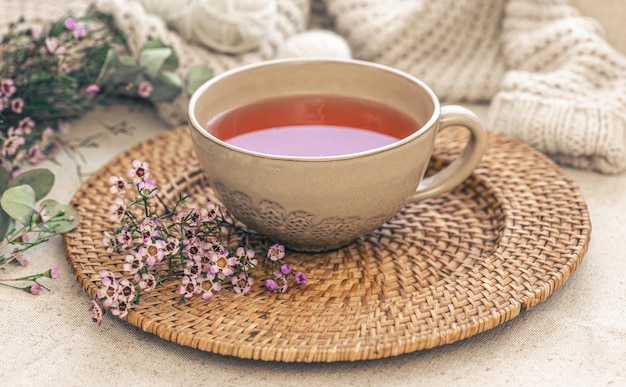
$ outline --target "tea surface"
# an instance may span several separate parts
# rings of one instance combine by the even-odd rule
[[[353,153],[376,148],[390,144],[415,132],[420,126],[412,117],[380,103],[354,98],[320,95],[302,95],[269,99],[260,101],[224,112],[213,119],[207,124],[207,130],[215,136],[233,145],[250,150],[268,154],[292,156],[329,156]]]

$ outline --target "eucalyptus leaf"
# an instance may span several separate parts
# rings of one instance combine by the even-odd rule
[[[207,67],[202,65],[198,65],[191,68],[188,75],[187,84],[187,91],[189,95],[193,94],[201,85],[213,77],[213,71]]]
[[[72,230],[79,225],[79,220],[77,212],[70,206],[59,203],[52,199],[46,199],[41,204],[41,209],[46,209],[46,216],[50,217],[50,219],[47,223],[49,226],[49,230],[54,232],[57,234],[61,234]]]
[[[12,218],[24,225],[30,224],[31,219],[36,210],[35,207],[36,202],[34,189],[28,185],[20,185],[18,186],[9,188],[5,191],[0,199],[0,204],[3,210]]]
[[[115,82],[124,83],[132,83],[137,82],[137,78],[141,75],[144,70],[144,67],[137,63],[137,61],[132,56],[126,55],[120,55],[113,60],[111,65],[113,70],[112,72],[113,76],[112,77]]]
[[[0,209],[0,240],[3,240],[7,234],[7,233],[12,226],[14,222],[12,218],[1,208]]]
[[[0,196],[8,186],[9,181],[10,179],[10,175],[9,173],[4,167],[0,166]]]
[[[161,42],[161,41],[157,39],[153,39],[146,42],[142,48],[142,50],[156,48],[163,48],[167,46]]]
[[[150,98],[153,102],[157,103],[159,102],[170,101],[174,98],[181,92],[182,88],[182,83],[180,79],[173,73],[165,71],[157,78],[152,81],[153,89]]]
[[[170,48],[165,47],[161,48],[144,49],[140,52],[139,59],[139,64],[145,68],[146,74],[152,78],[157,77],[162,70],[174,70],[177,66],[177,61],[174,55],[175,65],[172,69],[172,63],[167,64],[168,60],[171,62],[173,54],[173,50]]]
[[[35,201],[38,201],[44,197],[50,192],[55,180],[54,174],[49,170],[41,168],[42,169],[31,169],[19,175],[10,181],[8,188],[15,187],[26,184],[32,187],[35,193]]]

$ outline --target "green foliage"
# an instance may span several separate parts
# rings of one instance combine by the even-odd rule
[[[2,195],[0,199],[0,204],[2,208],[10,217],[24,225],[29,225],[36,210],[35,190],[30,186],[25,184],[7,189]]]

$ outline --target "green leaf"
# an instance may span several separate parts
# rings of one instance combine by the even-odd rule
[[[212,70],[203,65],[199,65],[191,68],[188,75],[187,86],[187,91],[189,95],[193,94],[201,85],[213,77],[213,73]]]
[[[0,209],[0,240],[3,240],[5,236],[6,236],[8,231],[12,226],[14,222],[12,218],[1,208]]]
[[[153,39],[146,42],[142,48],[142,50],[149,49],[158,48],[162,48],[166,47],[161,41],[157,39]]]
[[[152,82],[153,90],[150,96],[150,100],[156,103],[160,102],[169,101],[176,97],[180,93],[182,89],[182,83],[180,79],[176,74],[166,71],[161,73],[161,75]]]
[[[41,168],[42,169],[33,169],[25,172],[19,175],[10,181],[8,188],[15,187],[26,184],[32,187],[35,193],[35,201],[38,201],[44,197],[50,192],[55,180],[55,176],[50,170]]]
[[[144,67],[137,63],[137,61],[132,56],[126,55],[120,55],[112,58],[111,65],[112,70],[111,72],[113,81],[119,83],[134,83],[144,70]]]
[[[58,202],[52,199],[47,199],[41,203],[41,209],[46,209],[46,216],[50,217],[50,220],[45,223],[49,226],[49,230],[58,234],[64,233],[72,230],[79,225],[79,220],[77,212],[72,207],[58,203]]]
[[[164,48],[143,49],[140,53],[139,58],[139,64],[145,67],[146,71],[146,74],[152,78],[157,77],[161,71],[170,71],[176,69],[178,64],[177,60],[171,48],[164,47]]]
[[[4,167],[0,166],[0,195],[3,193],[8,186],[8,183],[10,179],[10,175],[9,173]]]
[[[6,190],[0,199],[0,204],[3,210],[12,218],[24,225],[30,224],[31,219],[35,211],[35,206],[36,202],[34,189],[28,185],[19,185],[21,186],[12,187]]]

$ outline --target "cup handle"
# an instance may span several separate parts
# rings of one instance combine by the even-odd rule
[[[486,147],[486,143],[487,133],[477,116],[472,112],[464,107],[453,105],[441,106],[441,117],[438,132],[447,128],[454,126],[459,126],[464,127],[470,131],[470,138],[463,151],[459,157],[448,166],[433,175],[422,180],[413,196],[409,201],[416,202],[438,195],[451,190],[463,182],[473,171],[481,159]]]

